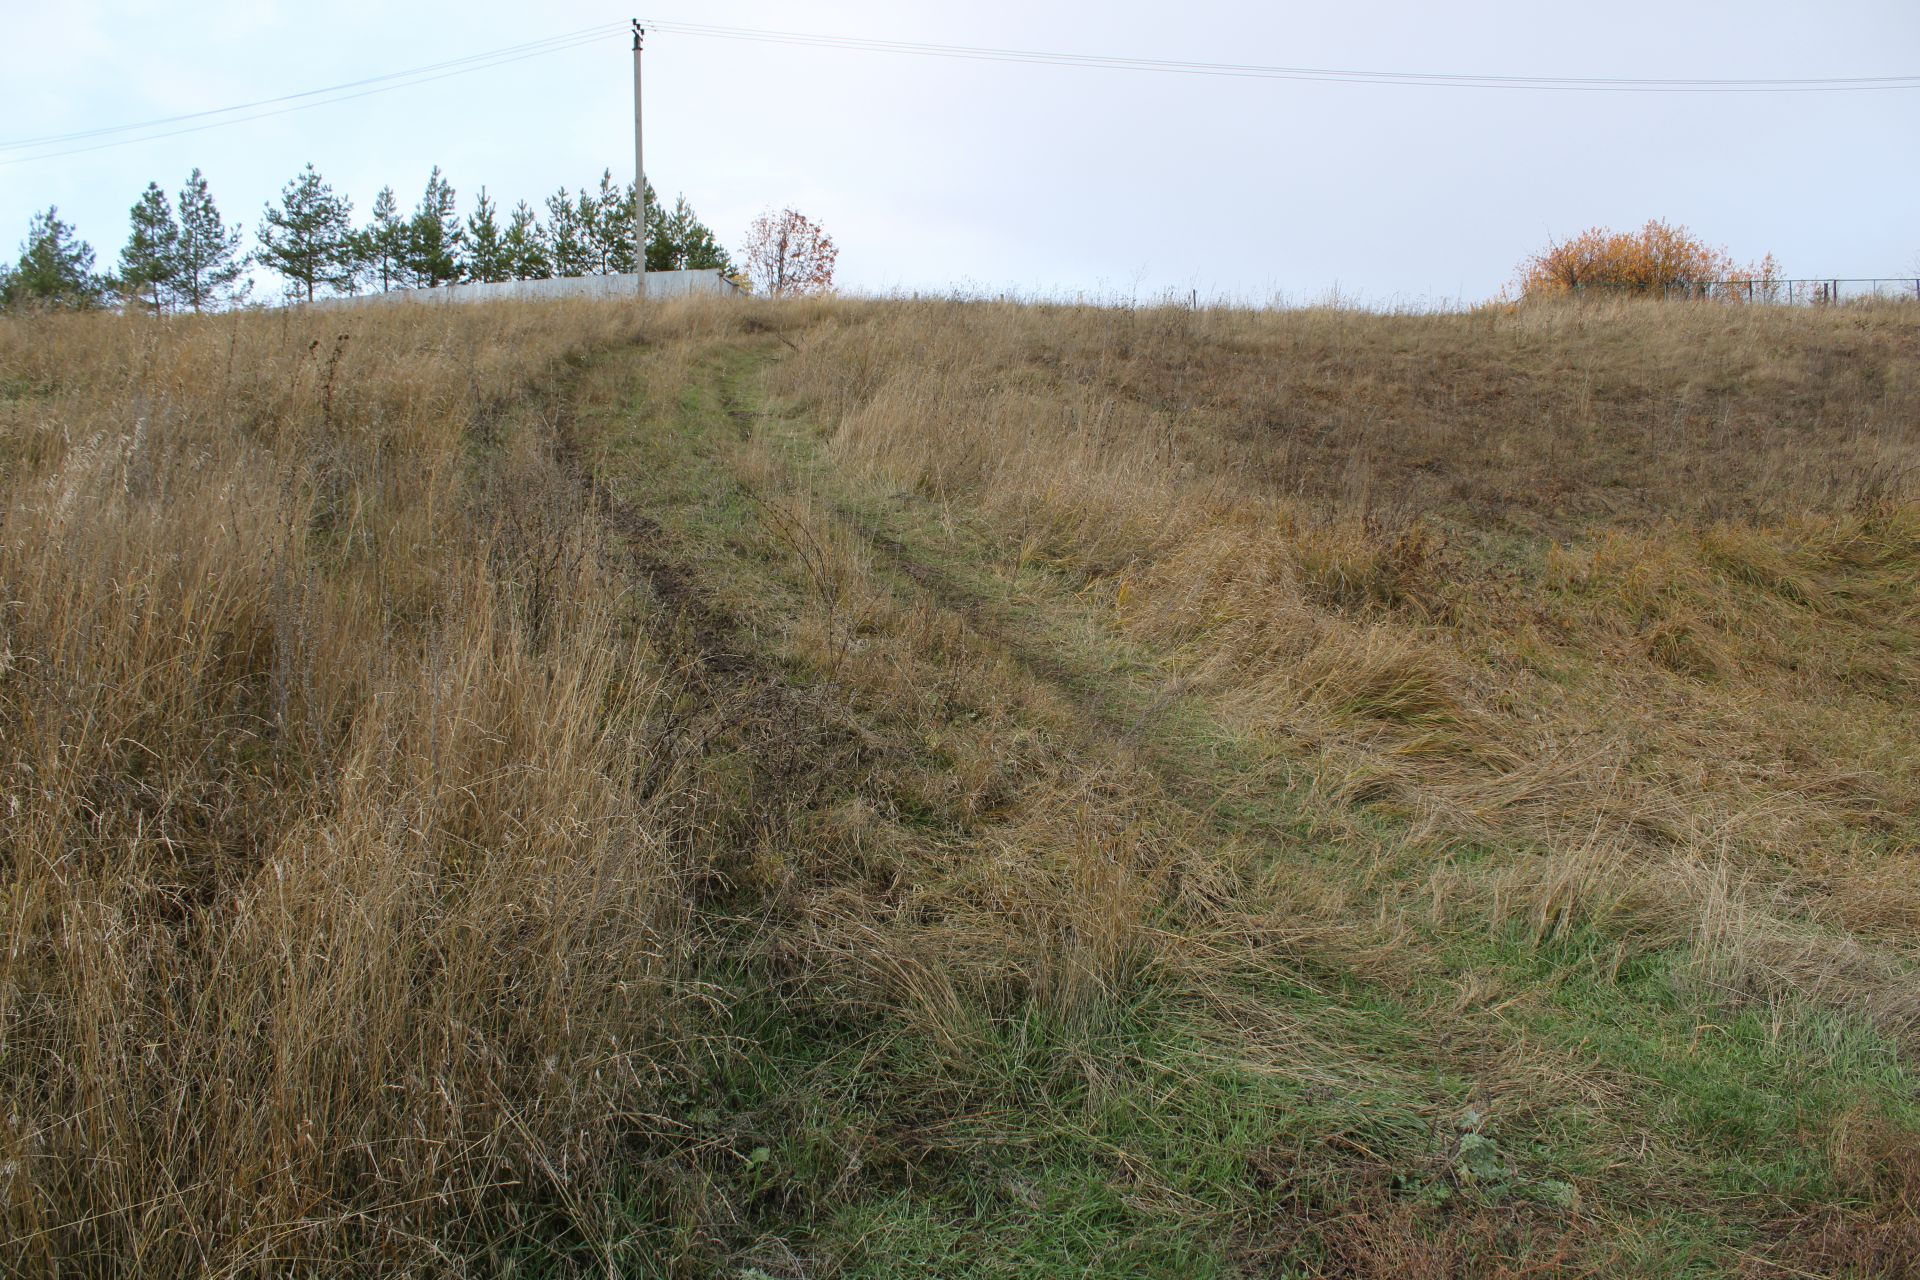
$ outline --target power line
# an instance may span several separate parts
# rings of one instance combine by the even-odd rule
[[[1532,76],[1440,72],[1416,72],[1162,59],[883,39],[684,22],[668,19],[647,21],[657,31],[690,36],[813,48],[1013,63],[1200,76],[1423,87],[1646,93],[1791,93],[1920,89],[1920,75],[1737,79]],[[462,57],[338,84],[225,107],[126,124],[0,142],[0,154],[52,146],[60,149],[0,159],[0,168],[58,158],[228,126],[401,89],[581,47],[626,31],[624,23],[606,23]],[[189,121],[205,122],[156,133],[148,131]],[[95,143],[114,134],[139,135]],[[71,141],[90,145],[60,148]]]
[[[625,23],[612,23],[459,58],[341,84],[227,107],[146,121],[0,144],[0,152],[52,145],[67,141],[80,141],[119,133],[140,132],[135,136],[0,160],[0,168],[150,141],[239,124],[419,85],[590,45],[625,31]],[[189,120],[201,120],[217,116],[232,116],[157,133],[140,131]],[[288,102],[295,104],[261,112],[256,108]]]
[[[1734,79],[1535,76],[1393,71],[1175,60],[890,40],[651,19],[646,25],[663,33],[793,46],[1014,63],[1204,76],[1444,88],[1509,89],[1630,93],[1790,93],[1866,91],[1920,88],[1920,75]]]
[[[0,151],[31,148],[122,132],[146,129],[322,95],[496,58],[582,38],[605,35],[618,28],[621,24],[601,24],[595,26],[464,57],[321,88],[308,90],[226,107],[133,123],[0,143]]]

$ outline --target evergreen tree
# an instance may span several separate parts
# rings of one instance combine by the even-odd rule
[[[155,314],[163,314],[175,300],[180,231],[166,193],[153,181],[130,211],[130,237],[121,254],[119,272],[121,286],[129,297]]]
[[[710,228],[702,222],[682,193],[677,198],[672,211],[657,219],[650,219],[650,235],[648,249],[649,270],[717,269],[731,275],[734,269],[728,256]]]
[[[614,185],[610,170],[604,170],[596,193],[590,195],[583,190],[579,204],[581,220],[586,229],[594,270],[602,274],[624,273],[634,271],[633,239],[634,199],[632,184],[623,188]]]
[[[607,260],[607,245],[602,227],[598,201],[594,194],[583,186],[578,195],[576,206],[576,222],[579,227],[584,254],[583,274],[604,274]]]
[[[518,280],[544,279],[552,276],[552,268],[546,245],[545,235],[529,205],[523,200],[516,206],[503,239],[503,245],[509,266],[510,278]]]
[[[320,284],[342,289],[351,287],[356,252],[349,199],[336,195],[310,164],[284,187],[281,207],[266,206],[263,224],[258,232],[261,262],[288,280],[290,294],[312,301]]]
[[[242,298],[252,285],[243,279],[248,261],[239,249],[244,235],[239,225],[228,232],[200,169],[195,167],[179,194],[179,236],[177,242],[175,288],[179,304],[198,311]]]
[[[636,264],[634,252],[633,231],[636,198],[634,185],[628,182],[620,191],[617,199],[609,208],[608,220],[610,233],[615,243],[611,258],[611,269],[616,272],[627,273],[640,269]],[[657,211],[649,204],[649,226]]]
[[[592,264],[591,250],[587,229],[583,224],[579,207],[563,186],[545,201],[548,213],[546,245],[551,275],[569,277],[586,275]],[[583,193],[582,201],[590,204],[590,198]]]
[[[371,222],[359,233],[360,255],[370,283],[377,283],[382,293],[411,284],[410,255],[410,225],[399,216],[396,196],[391,186],[384,186],[377,195],[371,213]]]
[[[508,247],[497,221],[496,208],[483,187],[479,194],[475,211],[467,221],[464,275],[468,280],[490,283],[513,279],[513,266]]]
[[[459,279],[459,252],[463,238],[454,191],[436,164],[432,170],[424,193],[409,226],[409,264],[419,286],[434,287]]]
[[[43,305],[85,308],[101,305],[108,283],[94,273],[95,252],[87,243],[76,238],[73,227],[59,218],[56,206],[49,206],[45,213],[33,215],[19,261],[5,279],[0,306]]]
[[[646,187],[647,206],[646,219],[646,270],[651,271],[673,270],[674,248],[665,237],[665,213],[656,192],[649,181]]]

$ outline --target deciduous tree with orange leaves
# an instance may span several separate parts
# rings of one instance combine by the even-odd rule
[[[771,296],[824,293],[831,290],[837,250],[830,236],[820,226],[791,208],[759,215],[750,226],[744,250],[745,270],[756,292]]]
[[[1711,246],[1684,227],[1653,218],[1636,232],[1616,232],[1596,226],[1567,241],[1556,242],[1520,263],[1516,285],[1522,298],[1552,297],[1590,291],[1636,295],[1745,298],[1765,289],[1769,294],[1778,282],[1778,267],[1770,254],[1753,264],[1741,266],[1723,249]]]

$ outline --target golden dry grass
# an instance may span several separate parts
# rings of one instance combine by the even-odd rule
[[[571,356],[635,337],[634,318],[602,309],[482,308],[402,315],[287,313],[172,321],[45,316],[0,320],[0,849],[0,1093],[6,1270],[16,1273],[256,1274],[321,1259],[384,1269],[456,1265],[471,1249],[502,1245],[544,1203],[596,1224],[575,1188],[593,1181],[650,1075],[683,926],[674,825],[634,784],[649,765],[648,719],[664,675],[633,636],[584,492],[555,462],[550,391]]]
[[[1305,762],[1326,793],[1405,813],[1409,850],[1433,863],[1431,894],[1554,927],[1626,911],[1649,942],[1693,938],[1720,985],[1862,1000],[1908,1036],[1920,1026],[1907,921],[1919,906],[1920,783],[1912,724],[1920,677],[1920,390],[1913,356],[1920,316],[1902,306],[1821,312],[1618,304],[1415,317],[1341,313],[1134,312],[935,304],[852,309],[780,368],[782,387],[826,416],[836,457],[941,504],[989,511],[997,538],[1068,573],[1234,721]],[[1453,865],[1448,848],[1518,840],[1541,852],[1493,875]]]
[[[1907,1064],[1920,1043],[1920,797],[1912,714],[1920,684],[1920,317],[1910,308],[1561,307],[1429,317],[817,301],[732,307],[501,306],[259,314],[156,323],[109,317],[0,318],[0,1075],[5,1242],[24,1273],[121,1275],[311,1271],[923,1274],[1632,1274],[1684,1269],[1692,1229],[1762,1274],[1872,1266],[1907,1241],[1914,1128],[1875,1089],[1906,1067],[1838,1067],[1820,1017],[1870,1020]],[[1807,1100],[1794,1134],[1768,1129],[1755,1063],[1714,1039],[1745,1009]],[[1480,1187],[1461,1164],[1483,1121],[1516,1156]],[[1616,1004],[1583,1022],[1562,991],[1586,982]],[[1643,1059],[1604,1041],[1619,1018],[1647,1028]],[[979,1220],[942,1236],[924,1218],[942,1203]],[[1106,1181],[1054,1212],[1087,1164]]]

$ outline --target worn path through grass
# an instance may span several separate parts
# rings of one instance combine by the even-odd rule
[[[647,1185],[674,1189],[635,1218],[635,1259],[664,1270],[725,1266],[760,1275],[1173,1275],[1764,1274],[1777,1234],[1820,1209],[1865,1198],[1836,1165],[1836,1131],[1914,1121],[1912,1080],[1897,1050],[1861,1021],[1747,1008],[1710,1021],[1674,993],[1680,956],[1625,953],[1605,936],[1456,921],[1425,898],[1433,854],[1405,837],[1406,819],[1328,790],[1313,763],[1239,735],[1161,656],[1123,635],[1106,607],[985,519],[847,473],[816,422],[769,397],[763,373],[794,341],[760,335],[607,356],[576,427],[626,525],[638,570],[680,624],[671,637],[727,707],[712,735],[714,786],[750,796],[733,821],[741,854],[716,874],[702,908],[714,1015],[710,1059],[679,1086],[692,1125],[685,1144],[639,1161]],[[1459,847],[1449,857],[1495,865],[1527,850]]]

